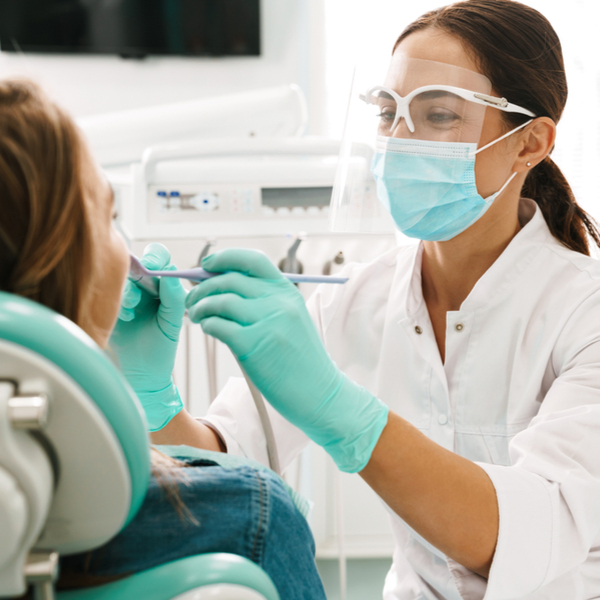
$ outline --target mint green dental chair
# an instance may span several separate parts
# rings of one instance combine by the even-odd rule
[[[22,595],[30,585],[35,600],[251,600],[279,600],[276,589],[267,574],[255,564],[239,556],[227,554],[205,554],[174,561],[102,586],[58,593],[54,592],[59,556],[82,552],[98,547],[116,535],[136,514],[145,496],[150,472],[149,444],[142,410],[139,402],[118,371],[89,337],[69,320],[38,304],[0,291],[0,599]]]

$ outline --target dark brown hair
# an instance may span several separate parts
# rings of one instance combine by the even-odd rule
[[[93,255],[92,230],[81,171],[82,141],[73,120],[45,96],[34,83],[23,81],[1,81],[0,86],[0,290],[24,296],[47,306],[85,328],[87,297]]]
[[[494,91],[515,104],[528,109],[539,117],[546,116],[558,124],[566,103],[568,90],[560,41],[552,26],[542,14],[530,7],[513,0],[465,0],[427,13],[409,25],[398,38],[394,47],[412,33],[428,28],[436,28],[460,39],[483,73],[491,80]],[[553,235],[568,248],[589,256],[588,234],[600,247],[600,236],[593,220],[577,203],[569,185],[559,168],[549,156],[528,172],[521,195],[534,199],[538,204]],[[530,118],[519,114],[502,112],[508,130],[523,123]]]

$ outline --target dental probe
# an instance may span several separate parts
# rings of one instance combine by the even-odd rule
[[[161,271],[156,271],[150,270],[144,267],[136,256],[130,254],[130,269],[129,278],[139,286],[153,296],[158,296],[158,290],[157,277],[169,277],[180,278],[198,282],[223,274],[216,272],[209,272],[200,267],[197,267],[185,270]],[[348,278],[344,277],[309,275],[286,273],[281,274],[293,283],[328,283],[343,284],[347,282]]]

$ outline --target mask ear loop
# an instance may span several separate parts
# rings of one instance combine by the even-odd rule
[[[491,202],[500,196],[502,193],[508,186],[517,174],[517,172],[513,172],[512,174],[505,183],[500,189],[500,190],[485,200],[487,204],[491,204]]]
[[[472,157],[502,140],[508,137],[517,131],[523,128],[533,121],[535,119],[530,119],[521,125],[508,132],[495,140],[480,148],[473,152],[468,153],[471,158]]]
[[[471,153],[470,152],[470,157],[473,157],[480,152],[492,146],[498,142],[506,138],[531,123],[535,119],[531,119],[526,122],[510,131],[493,141]],[[498,191],[487,199],[485,199],[486,203],[490,204],[494,200],[500,196],[501,194],[511,182],[517,174],[517,172],[513,172],[512,174],[504,184]]]

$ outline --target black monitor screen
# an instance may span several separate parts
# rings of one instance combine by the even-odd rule
[[[239,56],[260,54],[259,0],[0,0],[0,48],[4,51],[75,53],[105,53],[136,57],[152,55]]]

